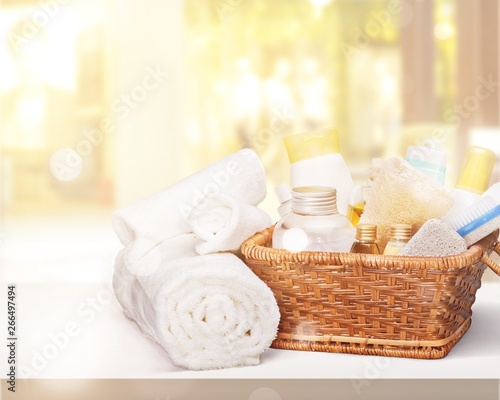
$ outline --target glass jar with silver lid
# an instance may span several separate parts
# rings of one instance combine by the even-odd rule
[[[292,211],[281,219],[275,227],[273,237],[273,247],[287,250],[291,252],[309,251],[328,252],[349,252],[355,237],[355,229],[347,217],[337,212],[336,188],[312,186],[310,187],[297,187],[292,190]]]

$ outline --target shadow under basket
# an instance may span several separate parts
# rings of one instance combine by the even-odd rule
[[[481,278],[487,266],[500,276],[500,267],[488,256],[493,251],[500,252],[497,230],[459,255],[444,257],[387,256],[346,253],[308,252],[295,253],[271,248],[273,226],[245,241],[241,248],[249,268],[270,287],[276,298],[281,315],[277,337],[272,344],[273,348],[294,350],[315,351],[428,359],[436,359],[444,357],[466,332],[471,324],[472,307],[477,289],[481,286]]]

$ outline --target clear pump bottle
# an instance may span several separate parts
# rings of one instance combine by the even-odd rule
[[[398,255],[399,253],[410,239],[412,227],[408,224],[392,224],[391,227],[391,239],[387,244],[384,250],[384,255]]]
[[[292,211],[278,222],[274,230],[272,244],[274,248],[284,249],[291,252],[310,251],[335,252],[348,252],[354,240],[355,230],[350,221],[344,215],[337,213],[336,189],[328,187],[297,187],[292,190]]]
[[[350,251],[352,253],[375,254],[380,254],[380,250],[376,242],[377,230],[377,226],[374,224],[358,224],[356,228],[356,240],[353,244]]]

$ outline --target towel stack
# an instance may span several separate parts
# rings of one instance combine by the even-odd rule
[[[174,364],[188,369],[199,370],[258,364],[263,351],[269,347],[277,332],[279,312],[273,293],[233,252],[237,251],[244,240],[272,224],[271,218],[256,207],[266,196],[265,174],[261,163],[254,151],[244,149],[221,160],[161,191],[137,203],[119,210],[113,214],[113,227],[125,248],[116,257],[113,284],[115,293],[127,317],[135,321],[145,335],[162,346]]]

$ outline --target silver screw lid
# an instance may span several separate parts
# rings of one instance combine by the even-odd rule
[[[313,186],[302,187],[297,187],[292,190],[292,209],[296,214],[307,215],[330,215],[338,213],[337,208],[336,189],[331,187]]]

